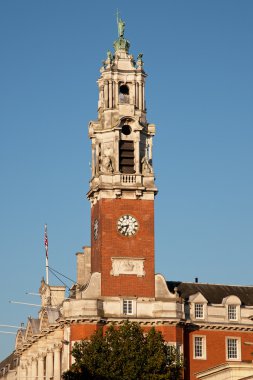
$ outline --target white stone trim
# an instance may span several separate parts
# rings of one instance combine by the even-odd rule
[[[193,359],[198,360],[206,360],[207,358],[206,341],[206,337],[205,335],[201,335],[197,334],[198,335],[193,335],[192,348],[193,346]],[[196,347],[195,342],[196,344],[196,339],[200,338],[202,342],[202,356],[197,356],[196,353]]]
[[[241,361],[241,339],[240,337],[232,336],[228,336],[224,338],[226,339],[225,340],[226,358],[227,361]],[[230,340],[235,340],[236,342],[237,357],[235,358],[229,358],[228,355],[228,341]]]

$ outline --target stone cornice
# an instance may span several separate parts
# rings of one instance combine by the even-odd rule
[[[237,331],[252,332],[253,330],[253,326],[251,325],[245,325],[240,324],[236,325],[216,323],[207,322],[199,323],[194,323],[190,321],[185,321],[185,325],[188,330],[209,330],[228,331]]]
[[[128,320],[132,322],[136,322],[140,324],[141,325],[150,325],[154,326],[165,325],[182,325],[182,321],[178,318],[173,319],[171,318],[165,319],[167,318],[160,318],[162,319],[154,318],[120,318],[122,317],[108,318],[99,317],[97,318],[84,317],[78,316],[80,317],[71,317],[63,319],[62,318],[60,322],[61,322],[67,325],[71,325],[72,323],[79,324],[110,324],[114,323],[121,324]]]

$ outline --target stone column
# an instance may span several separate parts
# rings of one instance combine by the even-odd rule
[[[44,356],[43,354],[39,354],[38,357],[38,380],[43,380],[44,378]]]
[[[131,92],[132,102],[131,105],[132,103],[135,107],[136,101],[136,89],[135,85],[136,87],[134,80],[132,83],[131,89],[130,93]]]
[[[151,162],[152,162],[152,157],[153,145],[153,141],[151,136],[148,140],[149,152],[149,157],[148,157]]]
[[[37,378],[37,367],[38,361],[37,363],[37,358],[33,357],[32,359],[32,363],[31,376],[32,380],[36,380]]]
[[[60,345],[56,345],[54,348],[54,380],[60,380],[61,378],[61,349]]]
[[[91,167],[92,171],[92,177],[94,177],[96,173],[96,145],[94,141],[94,139],[92,139],[92,169]]]
[[[28,380],[31,380],[32,376],[32,363],[30,360],[27,364],[27,376]]]
[[[46,380],[48,380],[52,379],[54,374],[53,359],[53,350],[49,349],[47,352],[46,361]]]
[[[111,110],[112,106],[113,97],[112,94],[112,82],[113,81],[109,80],[109,107]]]
[[[114,83],[114,90],[115,104],[115,108],[118,108],[119,98],[118,99],[119,93],[119,88],[118,83],[116,80]]]
[[[99,143],[96,144],[95,157],[96,167],[95,171],[96,175],[98,175],[100,171],[100,165],[101,163],[99,161],[99,157],[100,159],[99,155],[101,152],[100,153],[100,148]]]
[[[142,84],[140,81],[139,86],[139,105],[138,107],[141,111],[142,109]]]
[[[139,85],[136,81],[135,87],[137,88],[135,88],[136,94],[136,107],[139,108]]]
[[[101,85],[99,95],[99,100],[100,104],[99,105],[100,107],[104,106],[104,87],[105,86]]]
[[[117,173],[119,173],[119,137],[120,136],[116,135],[114,143],[114,150],[115,166],[114,171]]]
[[[105,81],[104,90],[104,107],[107,108],[108,108],[109,104],[107,103],[109,103],[108,92],[108,81]]]
[[[26,361],[20,361],[20,365],[19,363],[17,374],[18,372],[18,377],[17,375],[18,380],[25,380],[27,377],[27,366],[25,362]]]
[[[134,142],[134,154],[135,158],[134,156],[135,166],[135,174],[140,174],[140,159],[139,161],[140,153],[139,145],[140,145],[139,139],[135,141]]]
[[[144,83],[142,83],[142,108],[144,112],[145,110],[145,90]]]

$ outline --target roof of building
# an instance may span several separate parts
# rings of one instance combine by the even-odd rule
[[[17,360],[18,358],[16,354],[15,356],[15,352],[13,352],[1,362],[0,363],[0,377],[1,377],[5,374],[2,370],[8,366],[10,370],[14,369],[17,365]]]
[[[32,318],[30,318],[32,317],[28,318],[31,324],[33,334],[41,333],[40,332],[39,328],[40,326],[40,319]]]
[[[212,284],[193,282],[195,283],[189,283],[177,281],[167,281],[167,285],[169,290],[174,293],[176,287],[179,294],[183,299],[188,300],[189,296],[195,294],[199,292],[206,298],[209,303],[216,304],[221,304],[223,299],[229,296],[233,295],[238,297],[241,301],[243,305],[253,306],[253,286],[227,285]]]

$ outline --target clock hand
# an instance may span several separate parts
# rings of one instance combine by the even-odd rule
[[[121,228],[122,231],[125,232],[127,227],[126,225],[122,225]]]

